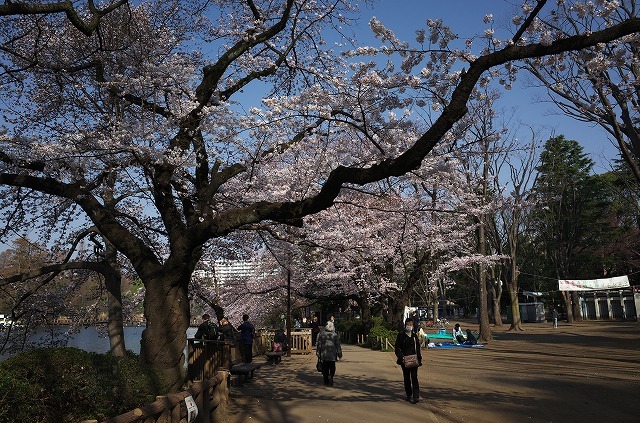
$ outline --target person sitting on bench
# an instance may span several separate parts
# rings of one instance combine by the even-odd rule
[[[284,346],[286,342],[286,337],[282,329],[278,329],[275,334],[273,344],[273,352],[279,352],[284,350]]]

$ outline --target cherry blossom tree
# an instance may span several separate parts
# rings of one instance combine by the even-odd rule
[[[41,246],[36,251],[40,254],[34,254],[32,249],[19,248],[14,251],[29,262],[28,266],[12,266],[11,262],[3,264],[3,274],[0,280],[0,288],[7,296],[2,305],[5,310],[10,310],[11,320],[21,323],[16,331],[7,331],[3,333],[4,340],[0,346],[0,351],[16,352],[25,348],[28,336],[43,328],[56,326],[57,319],[62,317],[70,319],[69,334],[77,331],[81,324],[105,321],[103,316],[106,311],[106,330],[109,338],[111,354],[122,358],[125,354],[123,303],[121,285],[121,272],[122,264],[118,263],[116,250],[111,244],[98,241],[95,233],[87,232],[79,235],[63,258],[59,257],[60,251],[54,249],[45,255],[45,247]],[[88,251],[78,245],[85,237],[89,237],[94,244],[94,248]],[[60,342],[52,337],[51,342]],[[61,337],[54,333],[56,339]]]
[[[639,35],[634,33],[607,44],[602,43],[589,48],[565,53],[561,55],[547,58],[536,58],[525,61],[524,68],[546,86],[551,99],[563,113],[579,121],[599,125],[615,140],[622,157],[631,170],[636,179],[640,182],[640,169],[638,161],[640,154],[640,140],[638,106],[639,99],[637,90],[639,74],[638,59],[640,53],[638,49]],[[609,24],[622,22],[637,15],[638,5],[635,0],[625,0],[607,1],[583,2],[558,2],[559,12],[544,19],[539,19],[536,23],[539,27],[552,29],[568,35],[580,32],[597,30],[604,19]]]
[[[2,145],[0,176],[4,199],[26,195],[24,216],[41,208],[67,213],[73,225],[92,225],[128,259],[145,286],[144,312],[147,324],[141,340],[141,358],[162,371],[170,389],[177,390],[182,381],[183,351],[190,314],[188,290],[191,276],[208,241],[272,221],[299,226],[304,218],[333,206],[345,187],[359,187],[416,170],[437,144],[457,139],[456,125],[468,111],[467,102],[481,78],[505,65],[505,86],[514,75],[511,62],[581,50],[634,34],[640,29],[640,21],[635,16],[616,24],[603,21],[600,28],[569,36],[561,31],[542,30],[535,24],[545,1],[524,11],[529,15],[505,44],[485,34],[479,55],[472,54],[473,42],[463,49],[448,48],[456,36],[439,21],[429,21],[429,39],[434,48],[409,49],[377,20],[371,20],[371,28],[384,44],[380,49],[356,50],[354,54],[400,54],[400,69],[341,56],[322,39],[325,27],[343,32],[353,7],[345,1],[201,1],[179,2],[158,0],[116,9],[101,17],[98,29],[88,37],[69,22],[43,15],[35,23],[26,18],[1,21],[4,52],[2,58],[2,110],[5,122],[0,133]],[[397,125],[410,117],[412,106],[432,108],[425,131],[413,135]],[[105,205],[106,180],[115,176],[115,197],[121,199],[115,211]],[[264,94],[260,105],[245,97],[249,91]],[[424,44],[426,32],[417,37]]]
[[[51,3],[40,3],[13,1],[9,1],[0,6],[0,16],[16,16],[23,22],[22,18],[29,17],[47,15],[64,15],[70,24],[86,36],[90,36],[99,28],[100,22],[103,17],[111,12],[128,4],[128,0],[120,0],[105,2],[105,6],[101,8],[97,7],[93,0],[88,0],[86,5],[79,9],[71,2],[66,1],[62,1]],[[14,54],[19,54],[17,51],[13,52],[9,49],[4,48],[4,53]],[[32,22],[38,18],[31,19]]]

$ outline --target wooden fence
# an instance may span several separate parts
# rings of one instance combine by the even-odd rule
[[[396,340],[390,340],[387,338],[383,338],[379,336],[373,337],[363,334],[353,334],[349,332],[340,332],[339,334],[342,342],[349,343],[354,343],[360,345],[368,345],[371,349],[394,350],[394,344],[392,343]]]
[[[227,382],[228,372],[219,370],[214,377],[210,379],[194,383],[186,390],[179,393],[162,396],[158,396],[155,402],[145,405],[123,414],[106,420],[105,423],[177,423],[187,421],[188,411],[185,399],[191,397],[197,406],[198,414],[193,423],[212,423],[212,417],[226,402],[228,398],[228,386]],[[81,423],[97,423],[97,420],[87,420]]]
[[[304,329],[297,329],[291,332],[291,337],[290,348],[292,354],[308,354],[313,353],[311,329],[302,328]],[[275,331],[271,330],[262,330],[260,333],[261,342],[262,346],[261,353],[265,352],[271,348],[275,334]]]
[[[229,386],[229,370],[235,365],[243,362],[243,349],[241,343],[231,343],[227,341],[212,341],[189,338],[187,346],[188,360],[187,374],[190,385],[189,389],[180,393],[157,397],[156,401],[105,421],[105,423],[155,423],[166,422],[170,423],[186,421],[188,413],[185,399],[191,395],[199,411],[198,416],[194,421],[198,423],[212,423],[212,414],[221,405],[227,402]],[[292,353],[311,353],[311,331],[297,331],[292,333]],[[260,355],[270,349],[274,332],[260,331],[253,343],[253,355]],[[87,420],[81,423],[97,423],[97,420]]]
[[[218,370],[224,369],[228,370],[234,365],[242,362],[242,354],[237,345],[235,346],[228,342],[222,341],[207,341],[189,338],[187,350],[188,352],[188,360],[187,375],[189,381],[202,381],[212,378]]]

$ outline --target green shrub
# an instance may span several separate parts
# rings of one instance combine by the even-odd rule
[[[13,356],[0,363],[0,422],[67,422],[89,419],[100,419],[124,413],[141,405],[155,400],[155,396],[163,392],[160,376],[154,370],[140,366],[138,356],[130,352],[121,360],[106,354],[91,353],[75,348],[41,348]]]
[[[369,332],[369,338],[371,346],[379,349],[380,345],[376,344],[378,337],[380,337],[383,343],[385,338],[392,344],[394,343],[397,336],[398,332],[397,330],[393,329],[392,325],[388,324],[383,321],[382,317],[372,317],[372,326]],[[384,348],[384,345],[381,347]]]
[[[340,333],[342,333],[341,341],[344,342],[351,341],[349,342],[355,343],[358,335],[366,334],[366,331],[364,323],[362,319],[341,319],[336,322],[336,330]]]

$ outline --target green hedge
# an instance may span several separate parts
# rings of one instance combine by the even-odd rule
[[[367,330],[366,322],[360,319],[339,320],[337,324],[337,331],[349,334],[342,338],[349,338],[354,343],[358,334],[367,334],[369,340],[366,345],[373,348],[379,348],[380,346],[375,343],[378,337],[383,339],[386,338],[393,344],[397,336],[398,332],[391,324],[385,323],[382,317],[373,317],[370,323],[368,331]]]
[[[361,335],[366,333],[364,322],[360,319],[339,319],[336,323],[336,331],[346,334],[341,339],[342,342],[347,342],[348,339],[351,342],[355,342],[357,335]]]
[[[107,354],[90,353],[76,348],[41,348],[10,357],[0,363],[0,423],[27,422],[45,423],[54,422],[74,422],[86,419],[102,419],[124,413],[144,404],[155,401],[155,396],[164,392],[159,374],[153,370],[139,365],[139,357],[129,351],[124,359],[118,359]]]
[[[392,345],[395,341],[398,334],[397,330],[393,329],[391,325],[385,323],[381,317],[372,317],[372,326],[369,332],[369,337],[370,343],[372,347],[377,347],[375,343],[379,336],[383,341],[386,337]]]

